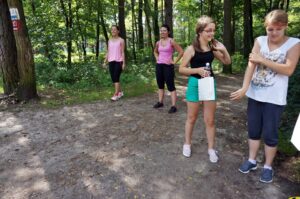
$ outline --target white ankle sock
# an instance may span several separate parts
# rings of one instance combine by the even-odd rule
[[[247,160],[253,164],[256,164],[256,160],[250,159],[250,158]]]
[[[264,165],[265,170],[266,169],[268,169],[272,170],[272,167],[267,165]]]

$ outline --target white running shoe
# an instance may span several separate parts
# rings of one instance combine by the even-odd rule
[[[185,144],[183,146],[183,155],[186,157],[190,157],[191,155],[191,145]]]
[[[217,163],[219,158],[217,154],[217,151],[213,149],[208,149],[208,153],[210,162],[215,163]]]
[[[118,100],[119,99],[124,96],[124,93],[122,91],[117,93],[119,94],[116,96],[118,96]]]
[[[114,94],[111,98],[112,101],[117,101],[119,99],[118,94]]]

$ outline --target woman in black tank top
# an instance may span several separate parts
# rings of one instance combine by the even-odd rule
[[[203,52],[195,51],[195,53],[193,57],[191,58],[190,63],[190,67],[193,68],[206,67],[207,62],[211,67],[212,64],[213,58],[214,60],[214,55],[212,50],[209,51],[205,52]],[[192,74],[190,75],[199,79],[202,78],[199,74]],[[214,75],[212,69],[213,68],[209,67],[210,76],[214,77]],[[207,70],[206,68],[205,70]]]
[[[191,138],[195,122],[197,120],[200,104],[203,104],[203,117],[206,129],[206,133],[208,141],[208,148],[209,160],[214,163],[218,162],[218,157],[214,148],[215,132],[215,119],[216,101],[199,101],[198,90],[198,79],[209,76],[214,76],[212,69],[206,70],[205,66],[207,65],[211,66],[213,59],[216,58],[224,64],[230,64],[231,62],[230,56],[223,44],[215,40],[214,37],[216,26],[214,21],[209,16],[203,16],[198,19],[196,26],[196,37],[192,45],[187,48],[183,56],[182,62],[179,68],[179,72],[190,77],[189,78],[188,87],[186,96],[187,106],[187,117],[185,125],[185,142],[183,146],[183,155],[187,157],[191,157]],[[191,67],[188,67],[189,63]]]

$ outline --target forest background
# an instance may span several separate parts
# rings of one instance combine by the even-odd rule
[[[266,34],[263,24],[265,14],[274,9],[284,9],[289,15],[289,23],[287,35],[300,38],[300,2],[296,0],[292,1],[286,0],[214,0],[201,1],[191,0],[54,0],[49,1],[39,0],[9,0],[0,2],[1,15],[0,32],[0,39],[1,75],[3,80],[0,86],[0,92],[4,94],[2,98],[2,104],[14,98],[13,102],[26,102],[32,99],[40,99],[38,104],[43,106],[50,107],[108,99],[113,93],[109,72],[103,62],[106,51],[106,44],[110,36],[110,26],[117,24],[120,28],[120,33],[126,42],[126,68],[121,81],[127,96],[136,96],[156,90],[153,49],[156,41],[159,40],[159,26],[165,23],[171,27],[173,37],[184,49],[194,40],[196,19],[202,15],[208,15],[216,20],[217,28],[215,37],[224,43],[232,57],[232,65],[225,67],[218,62],[213,63],[214,71],[226,74],[243,74],[247,65],[247,58],[257,36]],[[281,126],[279,150],[280,158],[292,156],[296,157],[295,170],[300,177],[300,162],[299,153],[289,141],[297,118],[300,111],[300,69],[298,64],[295,73],[290,77],[288,96],[288,104],[285,110]],[[14,28],[7,8],[18,8],[20,17],[18,24]]]

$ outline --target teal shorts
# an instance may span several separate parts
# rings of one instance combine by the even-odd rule
[[[186,101],[191,102],[199,102],[198,89],[198,78],[196,78],[192,76],[191,75],[188,79],[188,85],[186,93]],[[216,82],[214,78],[215,92],[216,99],[217,99],[216,90]]]

